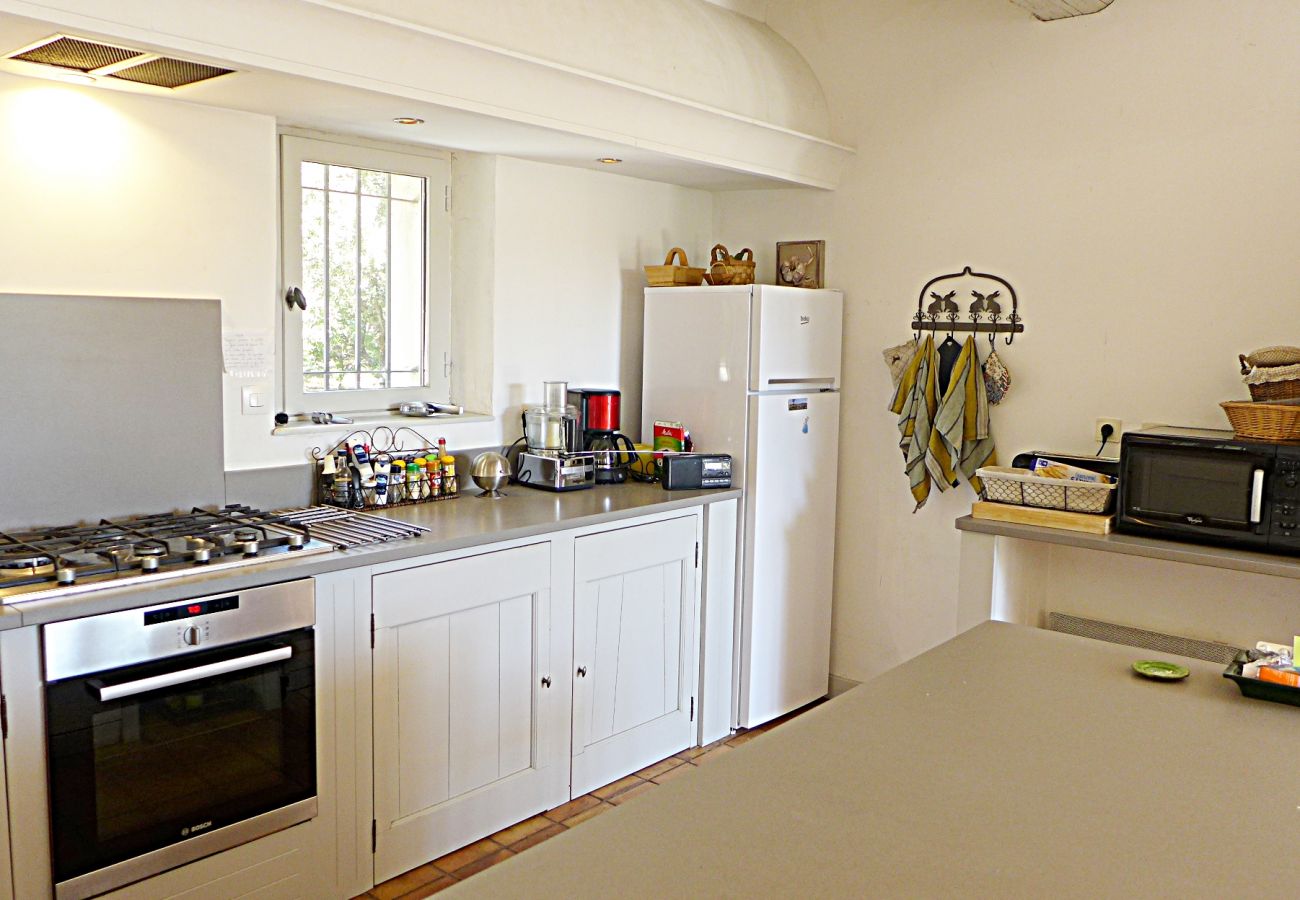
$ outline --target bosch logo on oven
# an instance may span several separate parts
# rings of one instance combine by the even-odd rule
[[[213,825],[212,819],[189,827],[184,827],[180,830],[183,837],[192,835],[208,829]]]

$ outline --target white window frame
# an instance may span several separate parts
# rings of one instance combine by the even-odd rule
[[[441,151],[408,152],[281,133],[281,256],[282,284],[280,293],[282,409],[292,415],[321,411],[347,413],[382,412],[405,400],[449,401],[451,336],[450,291],[451,244],[448,202],[450,179],[450,155]],[[302,284],[301,211],[301,164],[305,161],[333,164],[426,178],[425,307],[424,385],[413,387],[315,392],[303,391],[302,319],[300,309],[290,308],[284,299],[289,291]],[[307,297],[308,304],[323,302],[323,298]]]

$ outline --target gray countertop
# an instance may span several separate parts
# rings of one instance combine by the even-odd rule
[[[1138,678],[1129,668],[1146,651],[997,622],[986,623],[738,748],[716,761],[452,888],[465,896],[551,898],[622,896],[984,897],[1225,896],[1265,884],[1290,892],[1300,874],[1293,833],[1300,796],[1300,771],[1290,757],[1300,709],[1243,698],[1215,665],[1180,658],[1193,674],[1183,682],[1159,683]]]
[[[634,483],[558,494],[514,485],[506,489],[507,496],[496,500],[479,498],[474,487],[456,499],[383,510],[382,515],[432,529],[429,533],[409,539],[310,556],[282,558],[246,568],[178,578],[152,584],[106,589],[54,599],[20,601],[0,608],[0,630],[238,590],[355,567],[388,562],[615,521],[741,497],[740,489],[665,492],[660,486]]]
[[[1117,533],[1099,535],[1045,527],[1004,522],[964,516],[955,520],[958,530],[1102,551],[1289,578],[1300,578],[1300,558]]]

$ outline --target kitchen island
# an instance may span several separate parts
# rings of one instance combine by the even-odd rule
[[[990,621],[755,740],[713,764],[453,888],[453,893],[494,897],[681,896],[1215,896],[1269,884],[1289,894],[1300,873],[1293,832],[1300,805],[1300,773],[1290,757],[1300,709],[1242,698],[1216,665],[1179,658],[1193,673],[1184,682],[1158,683],[1138,678],[1129,666],[1151,652]]]

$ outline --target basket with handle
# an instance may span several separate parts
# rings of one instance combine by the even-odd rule
[[[1300,399],[1300,347],[1274,346],[1256,350],[1249,354],[1239,354],[1243,379],[1250,391],[1253,401],[1266,401]]]
[[[755,263],[752,250],[746,247],[733,257],[724,245],[718,244],[711,249],[711,264],[706,280],[713,285],[744,285],[754,283]]]
[[[684,250],[679,247],[674,247],[668,252],[663,265],[647,265],[643,267],[650,287],[697,286],[703,282],[706,271],[703,267],[691,267]],[[679,259],[681,264],[675,264],[674,259]]]

